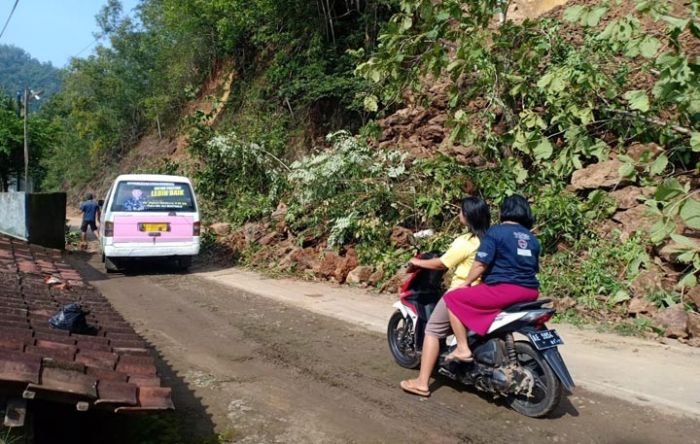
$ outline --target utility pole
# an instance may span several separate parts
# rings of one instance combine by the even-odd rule
[[[25,192],[29,192],[28,170],[29,164],[28,136],[28,110],[29,88],[27,85],[24,92],[24,166],[24,170]]]

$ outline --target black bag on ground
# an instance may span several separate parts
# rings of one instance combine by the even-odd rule
[[[75,303],[71,303],[62,307],[56,314],[49,319],[49,324],[54,328],[63,330],[67,330],[73,333],[86,334],[95,334],[95,328],[88,325],[86,319],[86,317],[89,312],[83,310],[79,304]]]

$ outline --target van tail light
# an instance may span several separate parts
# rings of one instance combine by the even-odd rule
[[[200,236],[201,230],[201,223],[199,222],[194,222],[193,225],[193,236]]]
[[[104,223],[104,236],[107,237],[113,237],[114,233],[114,223],[109,221],[108,221]]]

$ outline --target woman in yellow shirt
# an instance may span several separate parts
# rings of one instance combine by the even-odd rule
[[[480,244],[480,239],[484,236],[490,225],[490,214],[488,206],[480,197],[468,197],[463,200],[459,217],[461,222],[468,228],[468,232],[456,238],[447,251],[440,258],[426,259],[414,258],[410,260],[410,266],[428,269],[439,270],[450,269],[453,274],[449,290],[460,287],[466,280]],[[442,298],[436,306],[426,326],[421,358],[421,365],[418,379],[403,380],[400,385],[402,389],[408,392],[422,396],[430,396],[429,381],[439,354],[439,343],[440,339],[447,337],[451,332],[448,310]]]

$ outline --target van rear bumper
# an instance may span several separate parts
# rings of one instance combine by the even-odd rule
[[[140,257],[154,257],[177,256],[193,256],[199,254],[200,246],[199,238],[192,242],[172,244],[156,245],[151,244],[127,243],[107,245],[104,246],[104,252],[105,256],[110,257],[135,258]]]

